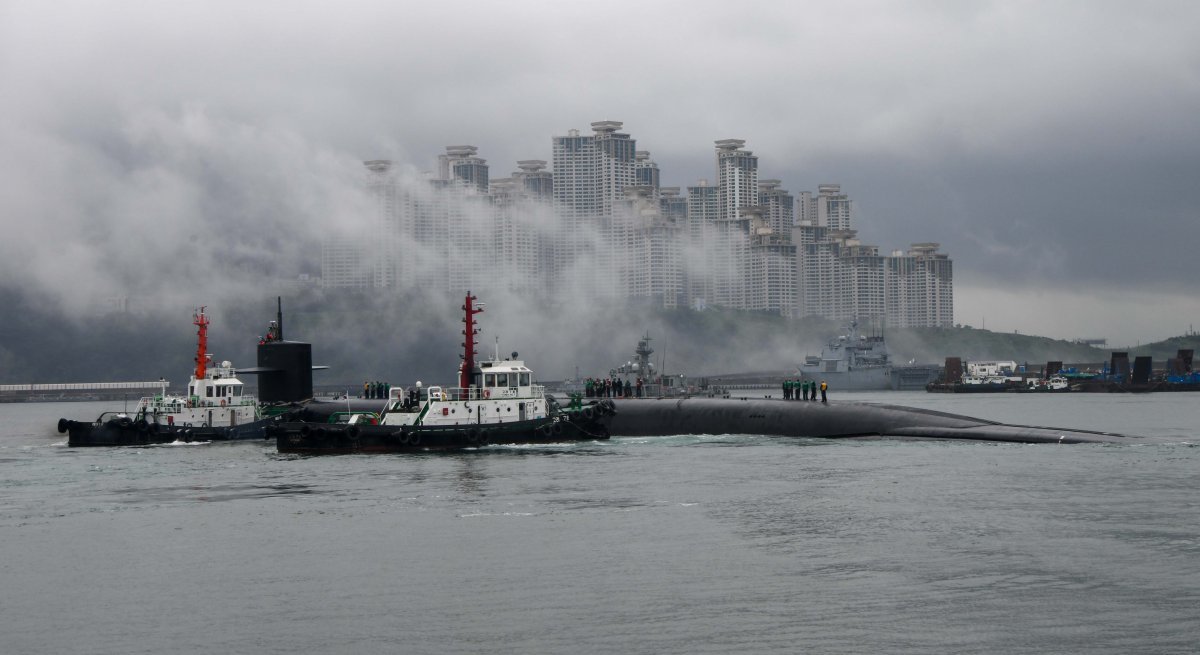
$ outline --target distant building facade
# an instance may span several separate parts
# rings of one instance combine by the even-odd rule
[[[937,243],[917,243],[883,256],[877,246],[862,243],[853,225],[853,203],[838,184],[822,183],[813,191],[788,192],[777,179],[759,179],[759,160],[740,138],[715,141],[716,184],[702,181],[685,189],[661,186],[661,169],[617,121],[597,121],[587,135],[575,129],[551,139],[551,160],[521,160],[510,177],[492,178],[487,162],[472,145],[447,146],[431,176],[401,175],[391,160],[367,160],[364,186],[372,214],[358,229],[332,233],[321,248],[322,285],[331,288],[381,289],[417,285],[437,291],[482,291],[497,288],[553,299],[580,293],[664,306],[721,307],[797,317],[818,316],[834,320],[872,319],[893,327],[953,326],[953,264]]]

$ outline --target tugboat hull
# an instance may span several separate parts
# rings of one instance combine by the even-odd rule
[[[501,444],[530,444],[588,440],[601,440],[609,438],[608,424],[612,413],[611,406],[599,404],[538,419],[498,423],[432,426],[428,425],[404,426],[313,423],[293,422],[280,423],[273,428],[278,451],[282,453],[305,454],[397,453],[464,449]]]
[[[235,426],[210,427],[182,425],[165,425],[122,417],[106,418],[102,416],[97,421],[91,422],[60,419],[58,426],[59,432],[68,434],[68,446],[73,447],[135,446],[169,443],[180,441],[187,442],[262,439],[268,438],[267,431],[276,419],[263,419]]]

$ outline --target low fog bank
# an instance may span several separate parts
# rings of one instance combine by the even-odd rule
[[[667,373],[697,377],[754,371],[793,372],[806,355],[819,354],[823,343],[843,332],[835,323],[817,319],[790,321],[767,315],[721,310],[664,309],[617,302],[578,302],[574,308],[541,304],[514,294],[477,294],[486,311],[479,315],[478,354],[486,358],[498,348],[503,358],[517,351],[542,381],[601,375],[633,359],[638,340],[648,333],[655,364]],[[462,349],[461,296],[431,298],[418,291],[386,295],[309,290],[283,295],[285,338],[312,343],[314,364],[331,367],[313,374],[317,386],[345,385],[353,391],[365,380],[385,380],[396,384],[453,383]],[[11,289],[0,289],[0,300],[8,310],[0,318],[0,383],[98,382],[167,379],[177,386],[185,383],[194,365],[196,334],[191,311],[111,313],[78,320],[63,315],[56,307]],[[946,329],[889,329],[885,334],[895,363],[942,364],[948,355],[971,360],[1012,360],[1038,367],[1053,359],[1074,363],[1105,362],[1109,352],[1061,340],[964,328]],[[243,369],[256,365],[256,343],[276,314],[276,296],[265,296],[233,306],[210,307],[209,350],[216,361],[229,360]],[[1130,354],[1152,354],[1157,361],[1174,355],[1177,347],[1195,347],[1196,337],[1133,349]]]

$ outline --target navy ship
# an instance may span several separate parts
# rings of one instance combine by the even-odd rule
[[[938,366],[915,365],[894,366],[890,360],[890,354],[882,334],[868,336],[860,334],[857,320],[852,320],[847,327],[846,333],[830,340],[823,348],[820,356],[809,356],[797,367],[802,378],[817,382],[826,381],[831,388],[841,390],[920,390],[937,377],[939,370]]]

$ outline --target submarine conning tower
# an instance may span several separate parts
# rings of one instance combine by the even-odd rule
[[[312,398],[312,363],[311,344],[303,342],[287,341],[280,340],[258,344],[257,353],[257,364],[260,371],[259,376],[258,397],[261,402],[293,402]]]
[[[257,366],[252,369],[239,369],[239,372],[259,375],[258,398],[261,403],[288,403],[308,400],[313,397],[312,370],[327,368],[323,366],[313,367],[311,343],[285,340],[283,334],[282,298],[278,298],[277,320],[271,322],[265,337],[261,337],[257,349]]]

